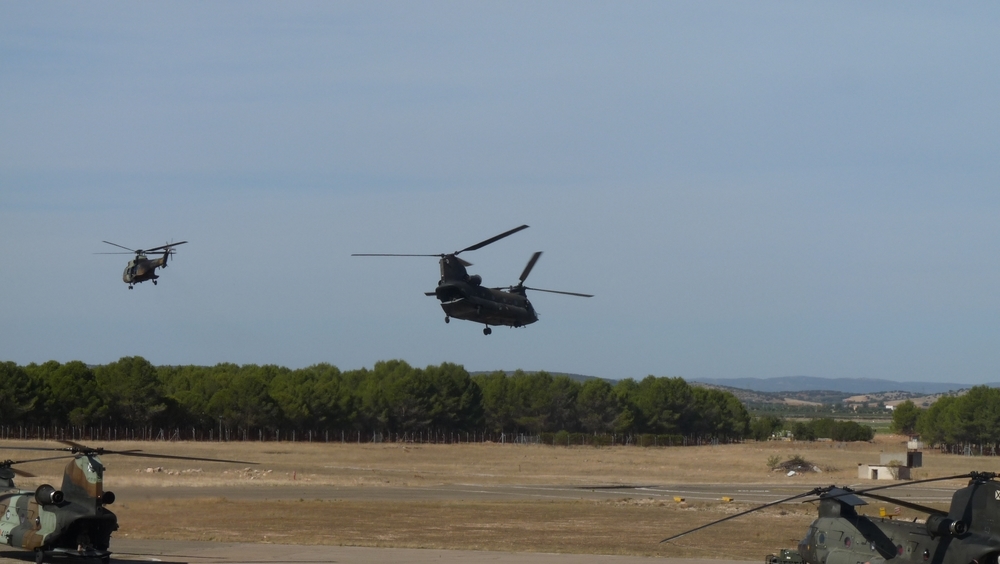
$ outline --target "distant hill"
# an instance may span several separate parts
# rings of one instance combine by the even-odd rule
[[[691,381],[708,384],[765,393],[817,391],[830,391],[852,395],[894,391],[901,391],[917,394],[938,394],[970,388],[973,384],[924,382],[900,382],[888,380],[856,378],[838,379],[801,376],[789,376],[791,377],[759,378],[706,379],[702,378]]]
[[[590,380],[600,379],[605,380],[614,385],[617,381],[604,378],[568,373],[545,371],[529,371],[525,370],[524,373],[528,374],[532,374],[540,372],[546,372],[554,377],[560,376],[564,376],[581,383]],[[474,376],[494,373],[496,371],[473,371],[469,372],[470,376]],[[508,376],[514,375],[515,371],[502,371]]]

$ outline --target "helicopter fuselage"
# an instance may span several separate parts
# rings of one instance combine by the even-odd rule
[[[174,251],[174,247],[187,243],[187,241],[181,241],[147,249],[133,249],[108,241],[102,242],[125,250],[135,254],[134,258],[129,261],[123,273],[122,280],[127,284],[129,289],[132,289],[134,284],[143,282],[151,279],[155,285],[159,276],[155,274],[155,268],[166,268],[169,257]],[[160,254],[161,258],[149,259],[146,254]],[[126,254],[119,252],[113,253],[96,253],[99,254]]]
[[[439,256],[441,277],[434,292],[424,292],[429,296],[435,296],[446,314],[445,319],[446,324],[453,318],[481,323],[487,326],[482,330],[485,335],[491,334],[491,325],[522,327],[538,321],[538,316],[526,296],[526,290],[530,290],[583,297],[593,297],[593,295],[528,287],[523,284],[543,252],[535,252],[520,275],[518,284],[505,289],[483,287],[481,275],[469,275],[465,267],[472,265],[456,255],[468,251],[474,251],[529,227],[522,225],[453,253],[439,254],[356,253],[351,256]]]
[[[40,486],[35,492],[15,489],[0,489],[0,544],[43,553],[54,553],[100,559],[106,562],[110,556],[109,548],[111,535],[118,527],[116,515],[103,506],[114,501],[113,494],[104,491],[102,485],[104,468],[97,456],[80,455],[67,465],[61,492],[48,485]]]
[[[123,273],[123,282],[130,285],[143,282],[149,280],[155,280],[159,278],[155,273],[155,269],[161,267],[165,267],[167,261],[166,254],[158,259],[149,259],[144,255],[140,255],[128,263]]]
[[[901,564],[995,564],[1000,554],[1000,486],[994,481],[973,481],[970,485],[955,492],[949,513],[932,514],[922,523],[859,515],[849,504],[833,499],[824,499],[820,501],[819,516],[810,526],[797,550],[806,564],[881,564],[888,561]]]
[[[509,292],[482,286],[482,278],[478,275],[469,275],[464,265],[453,255],[446,255],[440,259],[441,279],[433,294],[438,300],[447,317],[482,323],[486,325],[520,327],[536,322],[538,317],[526,295],[516,292]]]
[[[440,283],[434,293],[439,300],[442,308],[448,317],[482,323],[486,325],[520,327],[536,322],[538,318],[529,300],[524,296],[514,293],[483,287],[468,281],[451,280]]]

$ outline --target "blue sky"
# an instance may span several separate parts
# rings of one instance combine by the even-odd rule
[[[712,378],[802,375],[975,383],[1000,381],[1000,226],[1000,42],[1000,8],[991,3],[912,3],[502,2],[344,3],[320,2],[0,3],[0,359],[22,363],[77,359],[96,364],[140,354],[156,364],[273,363],[297,368],[324,361],[348,370],[399,357],[417,366],[456,361],[470,370],[547,370],[619,378],[653,375]],[[533,251],[544,251],[528,285],[596,294],[590,299],[532,293],[541,321],[523,329],[498,328],[487,338],[476,323],[449,323],[432,297],[439,270],[433,258],[351,258],[353,252],[439,253],[457,250],[523,223],[532,228],[465,256],[489,286],[513,284]],[[188,239],[155,288],[146,282],[130,292],[119,278],[128,256],[94,255],[111,249],[102,239],[137,248]]]

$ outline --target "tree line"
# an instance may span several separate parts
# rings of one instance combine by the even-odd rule
[[[805,421],[790,421],[773,415],[764,415],[753,418],[751,422],[749,437],[759,441],[764,441],[787,431],[796,440],[812,441],[823,438],[841,442],[864,441],[869,441],[874,438],[875,430],[870,426],[850,421],[837,420],[830,418],[818,418]]]
[[[995,452],[1000,446],[1000,389],[983,386],[975,386],[962,396],[945,396],[940,398],[924,410],[908,400],[897,405],[893,413],[893,429],[897,432],[907,434],[918,434],[925,443],[945,447],[951,447],[961,445],[975,445],[981,447],[988,447]]]
[[[247,433],[270,431],[329,432],[359,431],[385,433],[443,433],[480,432],[541,435],[559,433],[652,435],[654,444],[676,444],[679,437],[703,440],[741,440],[749,434],[751,417],[740,401],[731,393],[688,385],[682,378],[655,377],[611,383],[598,378],[582,382],[544,372],[494,373],[471,375],[460,365],[448,363],[419,369],[399,360],[378,362],[373,368],[344,371],[326,363],[295,370],[272,365],[156,366],[135,355],[95,368],[78,361],[20,365],[10,362],[0,363],[0,425],[32,425],[44,427],[149,427],[209,430],[222,426]],[[655,436],[668,437],[658,443]]]

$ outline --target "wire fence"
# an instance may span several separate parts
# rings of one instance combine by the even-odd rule
[[[0,440],[42,440],[86,442],[144,441],[241,442],[295,442],[346,443],[493,444],[551,445],[671,447],[726,444],[743,442],[743,438],[724,438],[659,434],[571,433],[566,431],[533,434],[480,431],[449,431],[445,432],[427,431],[405,432],[351,430],[293,430],[232,428],[221,425],[217,429],[141,427],[58,427],[9,425],[0,427]]]

